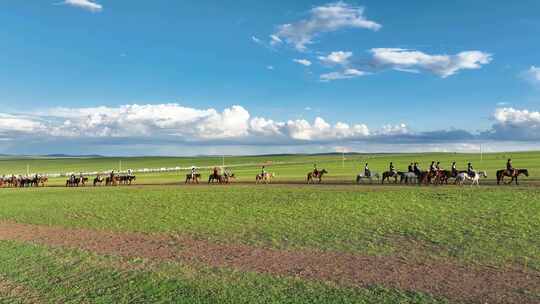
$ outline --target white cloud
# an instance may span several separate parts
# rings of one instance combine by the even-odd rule
[[[47,115],[50,123],[46,132],[53,136],[66,137],[120,137],[173,136],[183,137],[187,139],[220,139],[247,135],[248,129],[249,114],[242,106],[233,106],[224,110],[220,113],[213,109],[202,110],[184,107],[177,104],[139,105],[126,105],[114,108],[108,107],[84,108],[58,108],[51,110]]]
[[[523,71],[523,75],[527,81],[534,85],[540,85],[540,67],[532,66],[529,69],[524,72]]]
[[[396,125],[384,125],[377,133],[378,135],[391,136],[403,135],[412,134],[407,125],[403,123]]]
[[[335,51],[326,56],[319,56],[318,59],[325,64],[330,65],[346,65],[349,63],[349,59],[351,58],[353,54],[352,52],[336,51]]]
[[[333,72],[320,75],[320,80],[324,82],[332,81],[334,80],[349,79],[354,78],[368,74],[364,72],[359,70],[350,68],[351,69],[346,69],[343,71],[337,72]]]
[[[306,66],[311,66],[312,64],[312,62],[306,59],[293,59],[293,61],[299,64]]]
[[[307,120],[291,120],[286,123],[284,128],[289,137],[293,139],[306,141],[317,140],[333,140],[349,138],[360,138],[369,136],[369,128],[364,124],[356,124],[351,126],[345,123],[339,122],[334,125],[331,125],[318,116],[311,125]]]
[[[252,41],[258,44],[261,44],[261,40],[255,36],[252,36],[251,39]]]
[[[275,69],[274,66],[270,65],[269,64],[266,68],[269,70],[274,70]]]
[[[62,3],[68,5],[88,10],[94,12],[98,12],[102,11],[103,7],[103,6],[93,1],[89,0],[66,0]]]
[[[274,45],[281,44],[283,41],[278,37],[280,36],[274,35],[270,35],[271,40],[270,43],[273,47]]]
[[[418,69],[429,71],[443,78],[456,74],[459,70],[468,69],[479,69],[484,65],[490,63],[492,59],[492,55],[481,51],[467,51],[461,52],[455,55],[430,55],[419,51],[396,48],[375,48],[370,50],[372,51],[374,64],[379,66],[392,68],[397,70],[414,72]]]
[[[496,109],[493,115],[493,118],[495,122],[490,133],[489,131],[491,137],[499,139],[514,140],[540,140],[540,112],[536,111],[522,110],[515,109],[510,107],[511,108],[500,108]]]
[[[263,117],[253,117],[243,106],[235,105],[220,111],[213,109],[197,109],[174,104],[140,105],[135,104],[115,107],[68,108],[54,108],[41,113],[25,114],[8,114],[0,113],[0,140],[12,142],[15,146],[32,142],[36,144],[41,142],[46,147],[49,140],[54,140],[55,145],[68,142],[94,145],[97,141],[119,146],[129,144],[151,143],[153,145],[180,145],[185,144],[210,146],[218,144],[223,146],[268,144],[273,146],[307,144],[355,143],[362,142],[374,144],[390,144],[399,145],[443,143],[466,143],[479,140],[538,142],[540,138],[540,112],[507,108],[497,108],[493,115],[493,126],[486,131],[475,134],[462,130],[438,130],[426,132],[414,132],[404,123],[393,125],[385,125],[379,129],[370,129],[365,123],[327,122],[323,117],[318,117],[311,121],[305,119],[287,120],[275,120]]]
[[[274,35],[280,42],[284,41],[293,46],[300,51],[305,51],[308,45],[314,43],[313,39],[322,33],[332,32],[348,28],[362,28],[376,31],[380,29],[381,25],[373,21],[366,19],[364,15],[364,8],[352,6],[343,2],[336,2],[320,6],[315,7],[310,10],[308,18],[293,23],[280,25],[277,31]]]
[[[13,115],[0,113],[0,134],[11,133],[15,132],[32,134],[33,133],[38,132],[44,129],[44,126],[40,122],[35,120],[31,118],[20,115]]]

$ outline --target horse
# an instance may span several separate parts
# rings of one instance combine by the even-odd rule
[[[94,178],[93,182],[93,186],[95,187],[99,184],[101,186],[104,180],[103,179],[101,176],[96,176],[98,177]]]
[[[208,184],[216,182],[221,183],[223,183],[223,176],[219,174],[215,173],[213,173],[209,175]]]
[[[86,177],[75,177],[74,179],[70,178],[66,180],[66,187],[79,187],[79,185],[85,186],[86,182],[88,182],[88,178]]]
[[[265,172],[267,173],[261,173],[256,175],[256,184],[263,183],[263,182],[266,184],[271,183],[272,180],[275,175],[274,173],[269,173]]]
[[[487,174],[484,170],[479,172],[474,172],[474,176],[472,178],[468,173],[462,172],[464,173],[459,173],[457,177],[456,178],[456,184],[462,186],[466,180],[472,181],[471,182],[471,186],[475,185],[479,186],[479,181],[481,177],[486,178],[487,178]]]
[[[387,180],[390,182],[390,178],[393,177],[394,177],[394,183],[397,184],[398,177],[400,176],[400,172],[386,171],[387,172],[383,172],[381,183],[384,184],[384,181]]]
[[[508,170],[502,169],[504,170],[498,170],[496,173],[497,178],[497,182],[498,186],[502,181],[504,183],[504,177],[511,177],[511,181],[505,184],[511,184],[514,180],[516,185],[518,185],[518,176],[523,174],[524,175],[528,177],[529,173],[527,169],[514,169],[511,175],[510,173],[509,175]]]
[[[187,175],[186,173],[186,178],[185,183],[194,183],[198,184],[200,179],[201,179],[201,175],[200,173],[196,173],[194,174],[188,173]]]
[[[222,182],[226,184],[228,184],[233,180],[236,178],[236,177],[234,173],[225,173],[222,178]]]
[[[8,187],[18,187],[19,180],[18,179],[16,176],[12,175],[10,179],[9,177],[7,180]]]
[[[119,182],[125,185],[131,185],[134,180],[136,180],[136,176],[132,175],[121,175],[123,176],[119,176]]]
[[[463,173],[467,173],[467,171],[447,170],[439,170],[436,175],[435,178],[435,182],[441,184],[448,184],[448,182],[450,179],[451,178],[457,178],[458,174]]]
[[[380,174],[377,172],[373,172],[368,176],[366,176],[365,173],[361,173],[357,175],[356,179],[356,183],[360,183],[362,180],[363,179],[367,179],[372,183],[374,178],[377,179],[378,182],[380,178]]]
[[[38,177],[36,184],[36,187],[39,187],[41,184],[41,187],[45,187],[47,182],[48,182],[48,177],[46,176],[42,176]]]
[[[423,184],[422,183],[427,185],[431,184],[433,178],[437,176],[435,175],[438,173],[431,171],[421,171],[416,173],[418,177],[419,183],[419,184]]]
[[[414,183],[418,183],[418,176],[413,172],[398,172],[398,174],[401,178],[400,179],[400,183],[401,185],[404,181],[406,183],[404,184]]]
[[[321,183],[322,181],[322,177],[326,174],[328,174],[328,171],[324,169],[320,170],[322,171],[318,171],[318,173],[315,177],[314,174],[314,172],[309,172],[307,175],[307,183],[313,183],[315,178],[319,179],[318,180],[318,183]]]
[[[119,183],[119,177],[115,175],[111,178],[111,176],[107,176],[105,180],[105,185],[108,186],[117,186]]]

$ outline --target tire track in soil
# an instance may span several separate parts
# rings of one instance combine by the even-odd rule
[[[422,292],[460,302],[485,303],[540,303],[540,272],[512,267],[500,268],[475,265],[465,265],[451,261],[416,261],[395,256],[380,257],[334,252],[300,251],[277,250],[238,244],[218,244],[186,237],[175,237],[161,234],[151,235],[136,233],[122,233],[22,224],[10,222],[0,222],[0,240],[5,240],[35,243],[48,246],[80,249],[100,254],[105,254],[131,258],[139,257],[159,261],[176,261],[186,263],[201,264],[212,267],[224,267],[274,275],[298,277],[309,280],[329,281],[348,286],[366,287],[372,285],[381,285],[392,288]]]

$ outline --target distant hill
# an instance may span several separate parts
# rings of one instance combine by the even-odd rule
[[[48,155],[44,155],[44,157],[57,158],[100,158],[105,156],[99,155],[93,155],[95,154],[87,155],[78,155],[60,154],[46,154]]]

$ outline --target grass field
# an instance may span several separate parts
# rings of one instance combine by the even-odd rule
[[[157,185],[68,189],[64,188],[0,189],[0,302],[15,303],[436,303],[540,303],[540,188],[533,181],[540,178],[540,152],[504,154],[471,155],[467,154],[378,155],[348,155],[344,165],[340,155],[314,156],[279,156],[226,158],[226,164],[250,164],[234,169],[241,179],[250,182],[262,163],[273,161],[269,167],[282,181],[301,181],[315,163],[329,171],[329,181],[351,181],[367,159],[372,170],[383,171],[391,159],[401,170],[411,161],[419,161],[425,169],[431,160],[439,160],[446,166],[455,159],[462,168],[469,160],[492,177],[495,170],[504,167],[505,159],[512,156],[515,167],[528,167],[532,174],[521,186],[437,187],[322,185],[277,185],[181,186],[156,184],[178,182],[182,173],[151,174],[138,176],[137,183]],[[7,173],[29,164],[38,172],[107,170],[119,163],[119,159],[2,159],[0,170]],[[222,158],[130,158],[121,160],[126,167],[141,168],[220,164]]]
[[[103,158],[0,158],[0,175],[23,174],[27,172],[44,174],[51,173],[86,172],[117,170],[121,169],[166,168],[178,167],[187,168],[193,166],[203,167],[220,166],[225,162],[225,166],[231,166],[238,177],[239,181],[253,181],[255,175],[260,172],[261,165],[266,165],[267,170],[275,173],[278,181],[305,181],[306,173],[313,170],[313,164],[317,164],[320,169],[324,168],[329,171],[327,179],[331,181],[352,181],[356,175],[363,170],[364,165],[367,161],[372,171],[381,173],[387,170],[389,162],[393,161],[398,170],[406,170],[408,165],[414,161],[419,162],[423,170],[427,169],[432,161],[440,161],[444,168],[450,168],[451,161],[456,161],[459,169],[466,169],[467,162],[472,162],[476,170],[486,170],[490,179],[494,179],[496,170],[503,169],[508,158],[513,158],[515,168],[528,168],[531,174],[530,180],[540,179],[540,152],[517,152],[513,153],[473,154],[438,153],[420,154],[371,154],[367,155],[353,154],[343,156],[338,154],[324,155],[294,155],[272,156],[234,157],[202,157],[198,158],[164,157]],[[183,181],[187,171],[141,174],[137,175],[139,183],[171,183]],[[65,183],[65,178],[52,179],[50,184],[57,185]],[[210,169],[202,169],[203,179],[208,175]]]

